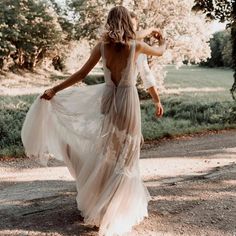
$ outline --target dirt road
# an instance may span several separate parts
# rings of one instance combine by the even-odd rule
[[[231,236],[236,235],[236,131],[227,131],[216,134],[209,134],[196,137],[190,137],[164,141],[145,145],[141,153],[140,167],[143,178],[151,194],[152,198],[149,204],[149,217],[136,227],[130,235],[145,236],[176,236],[180,235],[203,236]],[[70,236],[74,235],[85,236],[97,236],[97,230],[84,224],[79,216],[75,201],[76,193],[74,182],[66,168],[61,163],[52,162],[48,168],[42,167],[30,159],[9,159],[0,161],[0,236],[14,235],[33,235],[42,236],[46,235],[57,236]]]

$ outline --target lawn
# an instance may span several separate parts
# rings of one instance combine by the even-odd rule
[[[154,114],[154,107],[150,100],[141,100],[142,128],[143,135],[146,140],[160,139],[160,138],[206,131],[207,130],[219,130],[229,128],[236,128],[236,102],[233,101],[229,92],[233,79],[233,71],[226,69],[208,69],[195,66],[185,66],[178,70],[172,66],[168,66],[168,74],[165,81],[167,89],[185,89],[184,92],[174,92],[161,95],[162,100],[165,112],[162,119],[156,118]],[[23,149],[20,136],[21,127],[26,113],[32,103],[38,94],[33,95],[11,96],[0,96],[0,157],[7,156],[23,156]],[[193,90],[198,88],[198,91]]]
[[[172,93],[162,94],[161,97],[165,112],[162,119],[157,119],[154,115],[154,108],[150,100],[141,101],[142,121],[142,131],[145,138],[150,140],[179,135],[189,134],[201,132],[208,130],[218,130],[230,128],[236,128],[236,102],[232,100],[232,97],[229,91],[233,82],[233,71],[229,69],[215,68],[204,68],[196,66],[184,66],[177,70],[174,66],[167,66],[167,76],[165,80],[165,85],[168,90],[172,90]]]
[[[207,68],[196,66],[184,66],[177,70],[174,66],[167,66],[167,72],[168,70],[167,76],[165,79],[165,85],[167,89],[180,89],[195,88],[199,91],[196,92],[189,89],[190,92],[186,92],[181,94],[181,96],[186,95],[188,99],[192,99],[200,101],[232,101],[232,97],[229,91],[233,83],[233,72],[231,69],[217,68]]]
[[[174,88],[179,87],[183,88],[187,87],[202,88],[211,87],[215,88],[218,87],[222,87],[228,89],[230,89],[232,85],[233,81],[233,72],[231,69],[217,68],[208,68],[192,65],[190,66],[184,66],[179,68],[181,69],[176,69],[175,66],[168,66],[166,67],[168,72],[167,74],[167,78],[165,80],[168,89],[169,88]]]

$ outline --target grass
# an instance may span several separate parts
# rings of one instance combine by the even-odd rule
[[[5,156],[22,156],[24,153],[20,134],[22,125],[27,111],[37,95],[26,95],[22,96],[0,96],[0,157]]]
[[[159,119],[154,116],[155,109],[153,105],[150,101],[143,102],[141,106],[142,122],[142,131],[143,135],[146,140],[152,140],[161,138],[166,137],[171,137],[179,135],[190,134],[201,132],[208,130],[218,130],[230,128],[236,128],[236,103],[232,101],[214,102],[201,102],[196,100],[186,99],[188,96],[184,96],[178,99],[171,98],[167,98],[163,99],[163,104],[165,112],[163,117]]]
[[[203,89],[207,88],[215,90],[207,92],[201,91],[194,92],[190,90],[179,94],[164,94],[161,97],[165,112],[162,119],[157,119],[154,114],[154,107],[149,100],[147,101],[142,101],[141,107],[142,117],[142,131],[145,138],[151,140],[166,137],[202,132],[208,130],[219,130],[229,128],[236,128],[236,104],[232,99],[229,89],[231,88],[233,81],[233,71],[229,69],[209,68],[211,69],[194,66],[183,66],[178,70],[173,66],[167,66],[168,72],[165,82],[166,88],[170,89],[187,88],[192,88]],[[219,87],[224,91],[216,91]]]
[[[172,137],[178,135],[190,134],[210,130],[219,130],[229,128],[236,128],[236,104],[232,99],[229,90],[232,83],[232,79],[233,71],[225,69],[213,69],[199,68],[195,66],[191,67],[186,66],[177,71],[173,66],[168,68],[169,73],[166,79],[166,86],[169,88],[188,88],[186,87],[203,88],[207,87],[212,88],[222,87],[225,91],[203,92],[188,92],[177,94],[166,94],[161,96],[165,112],[162,119],[156,118],[154,114],[154,107],[150,100],[141,100],[142,129],[143,135],[146,140],[159,139],[165,137]],[[11,96],[0,96],[0,157],[5,156],[22,156],[24,152],[21,140],[20,133],[25,115],[37,95]],[[93,84],[92,80],[93,76],[88,78],[89,83]]]
[[[90,74],[82,81],[88,85],[92,85],[97,84],[104,83],[104,76],[100,74],[101,75],[92,74]]]
[[[233,72],[231,69],[223,68],[208,68],[196,66],[191,65],[193,66],[184,66],[177,70],[174,66],[167,66],[167,72],[168,70],[167,76],[165,80],[166,86],[168,88],[184,88],[188,87],[201,88],[207,88],[205,87],[215,88],[219,87],[224,88],[228,91],[231,87],[233,83]]]

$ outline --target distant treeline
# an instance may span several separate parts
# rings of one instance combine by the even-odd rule
[[[14,67],[31,69],[41,62],[48,52],[48,48],[53,48],[61,39],[61,28],[58,22],[58,17],[51,5],[43,1],[27,0],[23,1],[17,0],[5,0],[0,2],[0,69],[13,69]]]
[[[230,32],[229,30],[225,30],[223,31],[217,32],[212,36],[214,37],[210,40],[211,54],[211,58],[209,58],[206,62],[202,62],[199,64],[203,66],[214,67],[233,67],[232,54],[232,45]]]
[[[99,30],[99,26],[105,15],[101,12],[104,4],[95,7],[92,0],[85,1],[71,0],[67,0],[65,6],[58,4],[59,1],[53,0],[5,0],[0,2],[0,70],[28,69],[32,69],[41,64],[46,57],[58,71],[63,69],[63,59],[66,58],[65,54],[65,50],[68,44],[73,40],[87,39],[92,45],[92,40],[95,40]],[[232,67],[232,58],[231,54],[232,50],[230,35],[229,31],[224,31],[215,33],[211,41],[212,57],[207,62],[201,63],[201,65],[213,67]],[[110,3],[116,5],[119,0],[109,0]],[[99,17],[90,17],[97,14],[99,14]]]

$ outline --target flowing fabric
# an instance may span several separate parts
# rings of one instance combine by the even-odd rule
[[[135,51],[135,41],[133,41],[127,62],[127,66],[122,72],[121,80],[117,86],[112,80],[110,71],[107,67],[104,52],[104,43],[101,43],[101,52],[103,64],[105,83],[96,85],[81,87],[73,87],[60,91],[49,101],[42,99],[38,96],[28,111],[22,129],[21,135],[26,154],[40,160],[42,164],[46,165],[49,157],[55,158],[64,162],[75,180],[78,193],[76,199],[78,208],[83,216],[86,224],[99,226],[99,236],[108,236],[123,235],[132,230],[132,226],[136,225],[148,216],[147,206],[150,199],[150,195],[141,178],[139,168],[140,146],[142,142],[140,105],[136,85],[136,66],[134,61]]]

